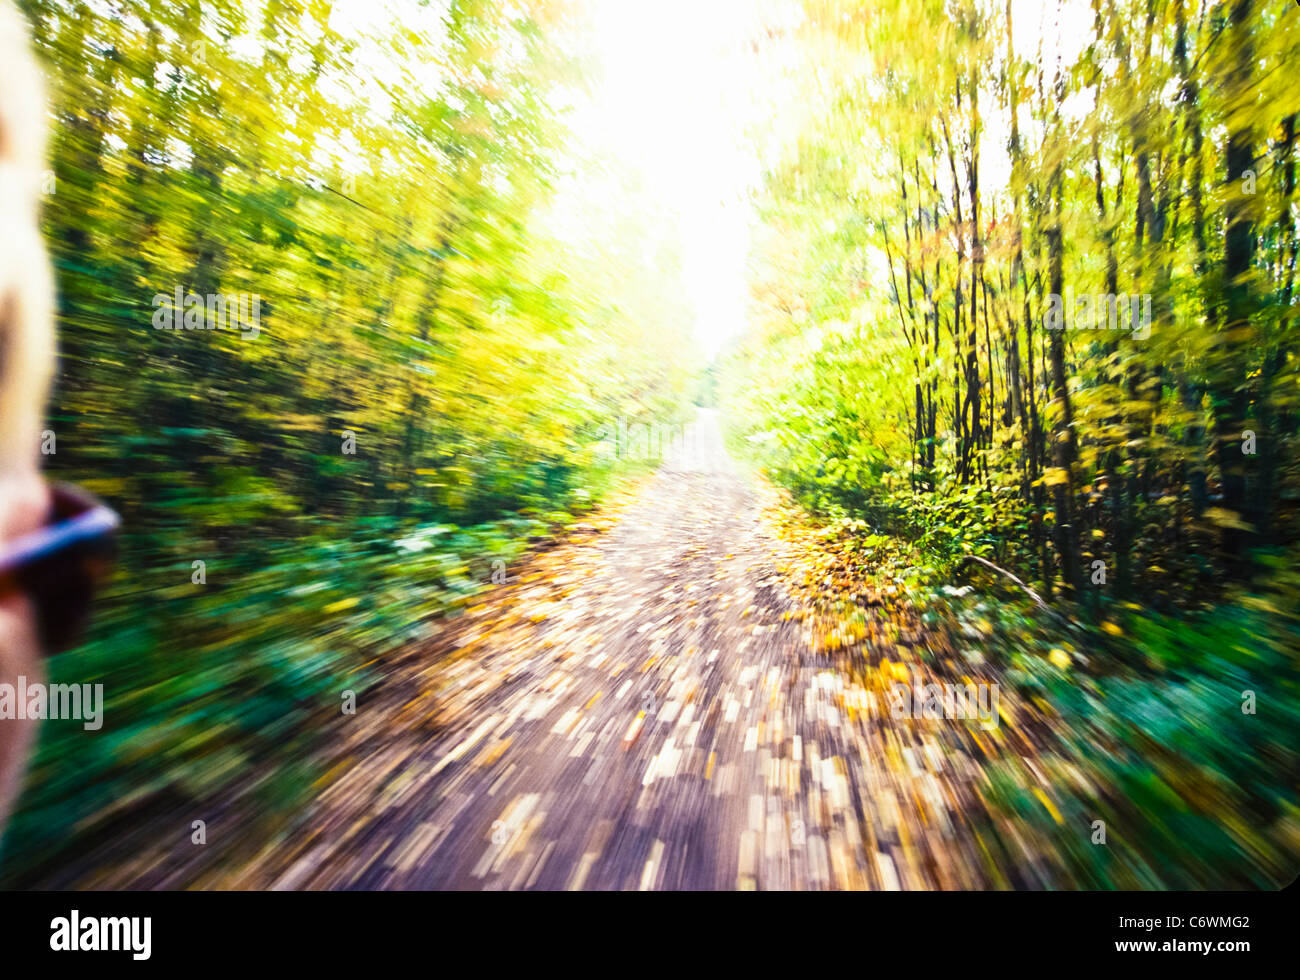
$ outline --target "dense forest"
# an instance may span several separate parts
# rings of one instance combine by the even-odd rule
[[[937,2],[846,6],[808,0],[805,17],[762,42],[802,49],[787,78],[810,108],[758,193],[762,234],[755,249],[752,333],[730,351],[722,400],[737,424],[736,445],[840,530],[847,565],[869,567],[901,587],[935,595],[929,615],[996,632],[995,657],[1026,690],[1048,697],[1077,746],[1112,745],[1094,758],[1116,798],[1159,812],[1167,789],[1183,799],[1186,836],[1223,862],[1244,846],[1207,829],[1218,812],[1246,812],[1285,835],[1296,771],[1300,601],[1296,556],[1300,492],[1300,373],[1296,360],[1297,169],[1295,151],[1300,94],[1288,71],[1300,51],[1300,22],[1293,4],[1186,0],[1045,4]],[[1082,847],[1079,873],[1111,886],[1115,869]],[[1006,791],[1009,808],[1051,821],[1023,787]],[[1170,830],[1147,828],[1145,859],[1169,846]],[[1270,701],[1268,713],[1243,721],[1248,690]],[[1155,745],[1178,747],[1161,763]]]
[[[466,0],[407,9],[408,24],[380,21],[365,32],[337,27],[331,2],[44,2],[22,3],[48,76],[53,124],[44,224],[58,279],[60,362],[47,433],[49,475],[79,481],[121,510],[126,528],[119,567],[89,645],[54,666],[84,684],[106,679],[113,730],[91,745],[56,727],[48,728],[25,805],[6,840],[15,864],[69,843],[68,828],[112,820],[115,811],[160,793],[204,795],[247,781],[253,760],[293,759],[320,719],[322,691],[367,685],[361,664],[428,632],[426,621],[479,589],[528,543],[592,505],[622,465],[600,449],[600,430],[617,419],[674,419],[692,390],[682,355],[691,349],[671,239],[656,234],[632,180],[568,140],[560,108],[587,84],[565,5]],[[604,182],[612,189],[604,211],[555,217],[559,190],[573,180]],[[188,297],[258,297],[259,307],[222,322],[210,307],[185,324]],[[288,807],[307,781],[289,764],[258,791]]]
[[[770,434],[780,471],[810,502],[861,509],[888,527],[922,536],[952,559],[973,553],[1023,573],[1052,595],[1086,604],[1108,593],[1160,604],[1211,596],[1228,582],[1249,580],[1256,560],[1279,560],[1296,537],[1297,370],[1290,350],[1295,338],[1297,92],[1285,69],[1300,40],[1285,4],[1095,1],[1077,52],[1016,49],[1012,4],[892,4],[819,20],[807,43],[820,68],[803,79],[819,109],[785,164],[772,172],[764,197],[769,236],[758,298],[765,333],[744,352],[768,381],[796,356],[801,370],[772,390],[757,382],[752,431]],[[1059,19],[1064,8],[1047,5],[1037,15]]]

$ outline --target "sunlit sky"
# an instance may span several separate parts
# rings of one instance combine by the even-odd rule
[[[585,147],[615,161],[646,188],[653,210],[673,225],[662,230],[664,238],[678,238],[699,344],[711,356],[745,327],[748,291],[746,272],[753,228],[750,195],[761,179],[762,165],[754,132],[793,118],[805,109],[783,72],[801,57],[794,44],[773,43],[764,31],[796,26],[802,16],[799,0],[580,0],[589,8],[597,80],[589,98],[581,99],[567,121]],[[1091,34],[1092,14],[1086,0],[1012,0],[1015,45],[1019,56],[1032,59],[1041,41],[1048,71],[1059,55],[1068,64]],[[404,27],[435,30],[441,4],[415,9],[400,0],[342,0],[335,8],[334,25],[354,35],[391,19],[402,9]],[[986,186],[991,189],[1006,179],[1005,130],[991,117],[980,151]],[[391,78],[398,66],[374,64],[376,78]],[[609,194],[609,184],[591,185],[587,196]],[[572,209],[580,214],[599,200]],[[583,188],[568,187],[565,192],[583,194]]]
[[[679,224],[687,283],[696,313],[696,332],[704,352],[712,354],[744,328],[748,293],[746,270],[752,229],[749,196],[761,178],[762,166],[752,130],[803,110],[782,71],[798,54],[767,42],[755,47],[751,42],[769,27],[788,27],[800,20],[800,4],[781,0],[590,0],[603,82],[570,121],[584,140],[604,148],[643,174],[646,185]],[[1058,53],[1068,63],[1090,36],[1092,15],[1085,0],[1068,0],[1059,6],[1042,0],[1013,0],[1014,40],[1019,56],[1032,58],[1041,40],[1046,64],[1053,65]],[[982,153],[990,187],[999,183],[1004,132],[989,131]]]
[[[677,223],[686,280],[696,314],[696,333],[702,347],[710,355],[743,327],[747,292],[745,272],[750,233],[748,195],[760,177],[759,160],[746,139],[746,127],[771,109],[779,95],[773,78],[765,78],[748,42],[771,11],[769,5],[751,0],[663,0],[648,4],[621,0],[591,0],[600,80],[591,103],[577,109],[569,123],[585,141],[604,148],[643,176],[647,190]]]

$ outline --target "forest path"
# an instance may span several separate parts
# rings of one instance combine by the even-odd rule
[[[804,618],[782,572],[793,546],[774,535],[764,513],[772,495],[728,459],[713,412],[702,412],[686,443],[618,513],[577,528],[567,541],[536,556],[449,628],[436,645],[388,668],[390,679],[353,720],[361,723],[322,791],[309,834],[226,884],[240,887],[521,889],[948,888],[987,886],[961,814],[976,809],[968,755],[938,741],[943,722],[904,729],[845,671],[811,648]]]

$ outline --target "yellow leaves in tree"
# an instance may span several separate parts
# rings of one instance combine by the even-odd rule
[[[1249,531],[1253,529],[1249,524],[1243,521],[1237,512],[1218,507],[1209,507],[1203,513],[1203,517],[1218,526],[1240,530]]]

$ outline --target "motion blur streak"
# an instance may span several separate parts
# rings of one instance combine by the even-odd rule
[[[103,691],[100,729],[50,717],[0,850],[0,883],[7,887],[592,889],[1269,888],[1294,879],[1300,848],[1300,369],[1296,360],[1297,134],[1300,12],[1262,3],[937,0],[670,0],[19,0],[49,82],[51,146],[41,225],[57,273],[59,368],[40,446],[47,475],[82,483],[123,515],[121,558],[85,645],[52,659],[50,682]],[[1099,301],[1148,296],[1149,329],[1096,331]],[[1087,316],[1051,302],[1088,297]]]

